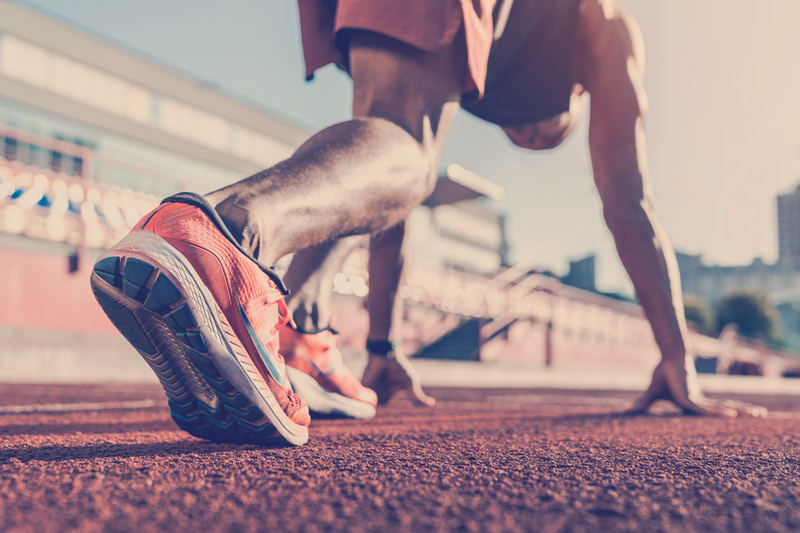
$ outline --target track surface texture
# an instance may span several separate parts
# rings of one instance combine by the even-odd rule
[[[160,388],[150,385],[69,386],[59,385],[0,385],[0,531],[460,531],[800,531],[800,396],[739,398],[768,406],[773,412],[768,419],[719,419],[679,416],[665,408],[655,416],[623,417],[613,414],[634,396],[627,393],[574,391],[441,389],[431,391],[440,401],[435,409],[425,409],[397,400],[369,421],[313,420],[309,445],[292,449],[207,443],[176,429]]]

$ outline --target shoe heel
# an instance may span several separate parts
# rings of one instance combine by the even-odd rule
[[[90,281],[95,298],[112,323],[140,354],[158,377],[167,395],[171,400],[182,403],[195,398],[215,409],[219,402],[216,394],[186,356],[187,348],[200,352],[206,352],[208,348],[201,332],[193,330],[198,324],[176,284],[158,266],[143,259],[120,254],[107,256],[99,260],[94,266]]]
[[[291,424],[264,383],[260,389],[253,385],[245,364],[253,365],[246,353],[234,353],[228,340],[232,332],[191,266],[170,244],[155,234],[144,231],[134,231],[107,252],[95,263],[90,281],[96,299],[113,324],[137,350],[157,376],[168,398],[172,417],[180,428],[197,437],[218,441],[251,442],[270,445],[303,444],[308,440],[308,429]]]

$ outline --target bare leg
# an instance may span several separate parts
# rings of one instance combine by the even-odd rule
[[[207,195],[235,236],[263,263],[271,264],[283,255],[341,236],[374,232],[399,222],[429,194],[434,184],[443,141],[458,107],[464,74],[463,43],[457,40],[449,47],[435,54],[427,54],[380,35],[359,32],[351,41],[350,62],[354,88],[353,119],[330,127],[313,136],[289,159],[251,177]]]
[[[295,253],[284,280],[290,292],[287,301],[289,311],[299,329],[305,332],[317,332],[331,325],[331,300],[333,288],[333,278],[340,270],[345,260],[364,238],[355,236],[321,243]]]

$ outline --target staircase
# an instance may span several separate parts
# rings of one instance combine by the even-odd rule
[[[518,320],[549,321],[552,314],[548,296],[560,283],[552,277],[536,272],[531,264],[523,264],[506,269],[489,279],[469,274],[452,272],[410,271],[407,278],[410,298],[443,312],[461,315],[461,320],[455,327],[437,339],[418,350],[414,357],[479,361],[482,349],[487,342],[503,342],[508,329]]]
[[[463,319],[460,324],[437,340],[418,351],[413,357],[436,359],[446,359],[468,361],[480,361],[480,319],[476,318]]]

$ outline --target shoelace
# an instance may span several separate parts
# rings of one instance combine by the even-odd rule
[[[271,330],[272,336],[274,340],[276,349],[280,357],[283,359],[283,357],[280,353],[280,337],[278,328],[288,324],[295,328],[295,324],[292,318],[284,298],[281,298],[278,302],[278,320]],[[295,409],[299,408],[303,404],[303,400],[290,387],[287,393],[287,398],[289,399],[291,407]]]
[[[246,306],[247,312],[253,319],[270,308],[270,304],[277,303],[278,307],[277,320],[272,324],[264,324],[256,333],[264,344],[272,344],[274,349],[282,360],[283,358],[279,351],[280,349],[279,328],[287,324],[294,325],[294,323],[289,312],[285,299],[282,297],[276,301],[265,297],[261,302],[261,306],[257,309],[252,308],[259,304],[252,301]],[[270,338],[265,339],[263,334],[264,330],[269,325],[268,333]]]
[[[280,350],[280,338],[278,328],[288,325],[293,328],[297,327],[292,317],[284,298],[281,298],[278,302],[278,320],[273,330],[272,334],[276,341],[276,350]]]

